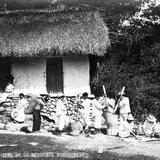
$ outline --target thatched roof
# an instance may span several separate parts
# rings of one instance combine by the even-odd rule
[[[100,15],[97,11],[72,11],[64,12],[40,11],[35,10],[33,11],[16,11],[0,13],[0,56],[26,57],[49,56],[75,54],[90,54],[102,56],[106,52],[106,48],[110,45],[110,41],[108,35],[108,30]]]

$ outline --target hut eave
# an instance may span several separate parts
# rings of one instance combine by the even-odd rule
[[[40,12],[38,15],[37,11],[35,12],[28,12],[20,12],[5,14],[0,14],[0,56],[5,57],[5,56],[20,57],[49,57],[54,56],[73,55],[82,54],[80,55],[88,54],[100,56],[103,56],[107,49],[110,44],[108,33],[108,29],[102,19],[100,15],[97,11],[65,12]]]

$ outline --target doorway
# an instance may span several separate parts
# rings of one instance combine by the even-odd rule
[[[47,58],[47,65],[46,69],[47,81],[47,92],[50,93],[63,93],[63,65],[62,58],[60,57],[56,58]]]

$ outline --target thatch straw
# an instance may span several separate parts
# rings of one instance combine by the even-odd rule
[[[35,10],[34,12],[18,11],[6,13],[0,13],[0,56],[27,57],[52,56],[58,55],[79,54],[91,54],[101,56],[106,52],[106,48],[110,45],[110,41],[108,35],[108,30],[100,15],[97,11],[84,11],[74,12],[76,11],[63,12],[37,11]]]

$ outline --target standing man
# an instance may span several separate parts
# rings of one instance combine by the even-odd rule
[[[41,117],[40,113],[45,104],[44,102],[44,98],[39,98],[41,99],[36,99],[37,103],[35,103],[35,106],[33,110],[33,127],[32,131],[34,132],[38,132],[40,130],[41,124]]]
[[[119,110],[119,122],[120,122],[119,126],[119,130],[121,130],[122,127],[123,129],[123,124],[127,122],[127,120],[129,113],[131,113],[130,105],[129,98],[125,96],[124,90],[123,92],[120,92],[119,94],[119,98],[117,103],[116,106],[118,106]]]
[[[119,106],[120,110],[120,123],[122,121],[126,121],[129,113],[131,113],[130,104],[129,98],[125,96],[125,93],[123,93],[120,98]]]
[[[67,109],[66,104],[65,106],[66,98],[64,94],[61,94],[58,98],[58,100],[56,106],[56,114],[58,118],[58,126],[59,134],[60,136],[64,128],[65,124],[65,120]]]
[[[85,131],[89,132],[88,133],[89,135],[91,126],[90,113],[92,111],[90,111],[92,103],[92,102],[88,97],[88,93],[86,92],[85,91],[82,95],[83,100],[81,105],[83,106],[82,113],[83,118],[85,122]]]
[[[101,126],[102,114],[103,113],[102,110],[105,106],[102,106],[98,100],[96,98],[95,100],[95,96],[94,99],[92,101],[93,111],[93,115],[95,118],[94,125],[96,133],[100,133]]]

